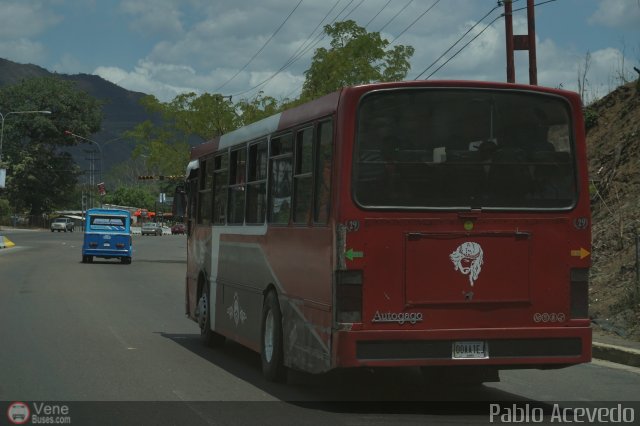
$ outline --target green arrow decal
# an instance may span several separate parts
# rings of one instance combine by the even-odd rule
[[[345,254],[345,256],[348,260],[353,261],[355,257],[356,258],[363,258],[364,256],[363,252],[361,251],[354,251],[353,249],[349,249]]]

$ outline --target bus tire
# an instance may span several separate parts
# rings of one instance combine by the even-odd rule
[[[198,303],[198,307],[199,315],[198,322],[200,329],[200,340],[205,346],[212,347],[218,347],[223,345],[225,341],[225,337],[211,330],[211,323],[210,319],[211,311],[208,298],[209,298],[209,287],[207,284],[203,290]]]
[[[262,371],[265,378],[270,381],[284,382],[286,378],[286,370],[284,366],[283,345],[282,317],[278,299],[274,291],[269,291],[265,298],[262,315],[261,336],[261,349]]]

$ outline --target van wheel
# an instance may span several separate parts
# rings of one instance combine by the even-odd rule
[[[282,317],[278,299],[274,291],[270,291],[265,298],[262,315],[261,338],[261,348],[262,370],[263,374],[267,380],[282,382],[286,380],[286,371],[283,361],[283,344]]]
[[[209,301],[209,289],[208,285],[205,285],[203,292],[199,299],[197,308],[198,318],[198,323],[200,327],[200,339],[205,346],[214,347],[218,347],[224,344],[225,340],[224,336],[211,330],[211,324],[210,319],[211,311]]]

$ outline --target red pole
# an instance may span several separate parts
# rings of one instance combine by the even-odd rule
[[[537,72],[536,53],[535,30],[535,9],[534,0],[527,0],[527,8],[528,30],[528,37],[529,41],[528,45],[529,55],[529,80],[531,85],[537,85]]]
[[[515,83],[514,47],[513,26],[512,19],[512,0],[504,0],[504,10],[506,35],[507,75],[507,83]]]

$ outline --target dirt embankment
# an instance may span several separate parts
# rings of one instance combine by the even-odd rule
[[[594,182],[595,194],[592,198],[593,230],[593,264],[590,277],[590,314],[596,325],[603,329],[634,340],[640,340],[640,285],[636,270],[636,238],[640,233],[640,88],[635,82],[620,87],[585,109],[590,176]]]

